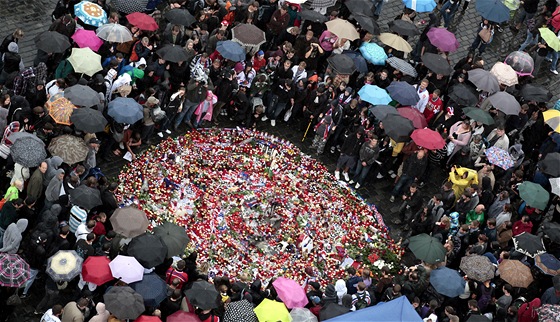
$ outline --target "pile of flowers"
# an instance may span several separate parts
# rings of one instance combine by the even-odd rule
[[[211,268],[210,274],[234,276],[245,272],[266,281],[278,275],[301,281],[306,278],[305,267],[313,267],[321,280],[330,282],[344,275],[343,271],[348,265],[369,267],[376,276],[386,264],[397,273],[402,249],[391,239],[375,206],[367,204],[349,188],[337,182],[324,166],[301,151],[291,143],[265,133],[242,129],[206,129],[188,133],[184,136],[166,140],[148,150],[123,170],[119,177],[121,183],[118,198],[122,204],[135,203],[146,212],[152,227],[169,220],[185,227],[191,240],[186,252],[197,250],[199,262],[207,262]]]

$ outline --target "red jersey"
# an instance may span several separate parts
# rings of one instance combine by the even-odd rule
[[[441,111],[443,106],[443,103],[440,97],[438,97],[434,101],[434,95],[433,93],[429,95],[429,98],[423,113],[425,117],[427,122],[429,123],[431,119]]]

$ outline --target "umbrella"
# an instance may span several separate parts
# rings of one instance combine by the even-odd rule
[[[491,95],[487,98],[491,103],[493,107],[503,112],[508,115],[518,115],[520,111],[521,107],[519,103],[515,98],[515,97],[508,93],[504,92],[498,92]]]
[[[491,279],[495,277],[495,268],[491,261],[486,256],[476,255],[471,255],[461,258],[460,268],[470,279],[481,282],[484,282]]]
[[[431,53],[425,53],[422,57],[422,61],[425,66],[430,70],[438,74],[449,75],[453,72],[453,68],[450,66],[448,61],[440,55]]]
[[[505,64],[501,62],[496,62],[490,71],[498,80],[499,83],[508,86],[512,86],[518,84],[518,77],[516,71],[509,65]]]
[[[528,206],[542,210],[546,209],[549,199],[549,193],[540,185],[529,181],[525,181],[518,186],[520,198],[524,200]]]
[[[35,167],[40,166],[41,162],[45,160],[47,156],[44,143],[36,136],[32,134],[28,134],[28,135],[18,138],[13,144],[10,149],[10,153],[14,162],[18,163],[25,167]]]
[[[187,235],[184,227],[181,227],[176,224],[170,222],[166,222],[161,225],[157,226],[153,228],[153,233],[157,236],[161,237],[164,243],[167,247],[167,256],[173,256],[183,254],[184,250],[187,245],[189,241],[189,237]]]
[[[384,65],[387,58],[387,54],[385,53],[384,49],[375,43],[364,42],[360,47],[360,51],[365,59],[366,59],[370,62],[375,65]]]
[[[471,315],[467,321],[465,322],[492,322],[489,318],[484,315]]]
[[[89,86],[77,84],[67,88],[64,91],[64,97],[77,106],[88,107],[96,106],[100,104],[99,94]],[[73,114],[77,111],[74,109]]]
[[[201,322],[201,321],[195,313],[190,312],[186,312],[182,310],[179,310],[174,313],[168,316],[166,321],[169,322]]]
[[[173,9],[165,13],[165,17],[170,23],[185,26],[187,27],[191,25],[195,22],[195,18],[186,10],[182,9]]]
[[[548,27],[538,28],[541,37],[545,40],[546,44],[554,50],[556,51],[560,51],[560,40],[553,31],[552,32]]]
[[[255,314],[256,314],[259,321],[264,321],[287,322],[291,322],[292,320],[290,315],[286,307],[283,303],[275,301],[270,300],[265,298],[254,310]]]
[[[399,51],[401,51],[405,53],[408,53],[412,51],[412,47],[410,45],[406,40],[399,36],[395,34],[389,33],[381,33],[378,37],[380,41],[386,45]]]
[[[94,52],[89,48],[73,48],[70,57],[69,56],[68,61],[72,66],[76,73],[82,73],[87,75],[91,77],[96,73],[102,70],[103,68],[101,64],[101,56]]]
[[[402,115],[396,115],[390,114],[385,117],[382,121],[385,129],[385,133],[391,138],[397,142],[404,142],[408,141],[411,133],[413,132],[414,128],[412,121],[401,116]]]
[[[328,8],[333,6],[336,4],[336,0],[310,0],[306,3],[312,8]]]
[[[240,24],[231,29],[232,35],[232,40],[244,46],[250,46],[257,47],[266,42],[265,32],[259,28],[252,24]]]
[[[496,23],[501,23],[509,20],[510,16],[510,10],[499,0],[481,0],[476,2],[476,9],[483,18]]]
[[[80,185],[80,186],[70,191],[70,200],[73,205],[76,205],[84,208],[90,210],[98,206],[103,204],[101,200],[100,191],[99,189],[89,187],[86,185]]]
[[[246,55],[244,49],[239,44],[235,42],[230,40],[224,41],[219,41],[217,45],[216,49],[220,55],[226,59],[236,62],[245,60]]]
[[[24,284],[30,277],[30,268],[28,263],[18,255],[16,254],[0,253],[0,286],[18,288],[24,285]]]
[[[470,86],[463,84],[459,83],[459,84],[453,86],[449,91],[449,97],[456,103],[463,106],[468,105],[476,105],[478,102],[478,96],[473,90]]]
[[[556,195],[559,196],[560,196],[560,178],[550,178],[549,180],[551,187],[551,192]],[[13,149],[13,146],[12,147]]]
[[[346,20],[338,18],[325,22],[327,29],[334,34],[339,38],[349,39],[347,40],[353,41],[360,38],[360,36],[356,29],[354,25]]]
[[[560,275],[560,261],[554,256],[548,253],[544,253],[536,256],[535,259],[535,266],[541,270],[545,274],[553,276]]]
[[[92,30],[78,29],[71,38],[72,38],[75,43],[81,48],[89,48],[94,51],[100,50],[99,49],[103,43],[103,42]]]
[[[551,109],[544,112],[543,113],[544,120],[546,124],[547,124],[556,132],[560,133],[560,111],[553,109]]]
[[[82,1],[74,5],[74,15],[78,18],[84,23],[91,26],[98,27],[108,22],[107,14],[102,7],[95,3],[87,1]]]
[[[204,280],[200,280],[193,283],[191,288],[185,291],[185,295],[191,304],[203,310],[207,310],[219,307],[218,306],[218,300],[219,294],[214,285]]]
[[[96,285],[102,285],[114,279],[112,275],[110,267],[109,268],[110,260],[105,256],[89,256],[84,262],[82,266],[82,277],[85,282],[92,283]]]
[[[135,26],[141,30],[150,31],[154,31],[158,30],[159,27],[157,23],[153,17],[144,13],[139,12],[135,12],[126,16],[128,22],[134,26]]]
[[[111,3],[118,11],[122,12],[127,14],[135,12],[143,12],[148,4],[149,0],[112,0]]]
[[[420,259],[429,264],[433,264],[444,261],[446,252],[441,242],[437,239],[428,235],[423,233],[410,238],[409,248],[414,254],[416,258]]]
[[[60,250],[49,258],[47,262],[47,266],[46,273],[55,281],[70,281],[74,278],[79,275],[82,269],[83,258],[74,250]]]
[[[427,127],[427,123],[425,118],[423,114],[416,109],[412,107],[404,107],[396,109],[400,115],[412,121],[413,124],[415,128],[420,129]]]
[[[126,319],[135,319],[141,315],[145,310],[142,296],[134,291],[130,286],[113,286],[102,296],[107,310],[113,315],[119,319],[123,320]]]
[[[292,321],[299,322],[318,322],[317,318],[309,309],[305,308],[295,308],[290,311],[290,315],[292,319]]]
[[[551,222],[546,222],[542,223],[542,229],[545,235],[552,241],[556,243],[560,243],[560,225],[559,223]]]
[[[409,8],[419,13],[427,12],[431,12],[436,6],[436,5],[435,1],[431,0],[403,0],[403,4],[404,3],[406,8]]]
[[[76,129],[83,131],[87,133],[94,133],[103,131],[107,125],[107,121],[101,112],[97,110],[92,109],[88,107],[83,108],[75,109],[72,114],[70,118]]]
[[[419,97],[417,93],[417,89],[413,86],[406,82],[393,81],[386,89],[391,97],[401,105],[408,105],[410,106],[415,105],[419,101]]]
[[[47,31],[42,33],[35,37],[35,43],[37,48],[47,53],[62,53],[66,51],[71,45],[67,37],[58,32],[54,31]]]
[[[332,302],[328,303],[324,303],[326,304],[321,308],[319,318],[320,316],[320,321],[323,321],[331,319],[336,317],[350,312],[350,309],[344,306],[340,305],[339,306],[337,302]]]
[[[253,304],[244,299],[243,300],[231,302],[226,307],[224,315],[224,322],[258,322],[257,316],[253,310]]]
[[[356,71],[356,67],[352,59],[346,55],[336,54],[329,57],[327,61],[331,67],[336,73],[344,75],[351,75]]]
[[[498,269],[499,270],[501,279],[502,279],[514,287],[527,288],[533,281],[533,277],[530,268],[518,260],[513,260],[505,259],[499,264]]]
[[[389,57],[386,61],[389,65],[405,74],[413,77],[417,77],[417,72],[413,66],[409,63],[404,60],[403,59],[392,56],[393,57]]]
[[[176,63],[179,62],[183,62],[189,59],[188,53],[186,51],[183,47],[176,45],[166,45],[158,50],[157,49],[157,54],[163,59],[167,61]]]
[[[282,277],[278,277],[273,283],[273,286],[276,291],[278,296],[289,309],[305,307],[309,302],[307,297],[305,291],[302,286],[293,280]]]
[[[488,125],[494,124],[494,120],[490,114],[486,111],[482,109],[475,107],[467,107],[463,108],[463,113],[469,118],[481,123]]]
[[[117,97],[108,104],[108,115],[112,117],[116,122],[120,123],[133,124],[142,119],[143,119],[143,107],[137,102],[133,98]]]
[[[128,284],[139,281],[143,279],[144,268],[133,256],[127,256],[119,255],[109,263],[109,267],[111,271],[113,277],[122,281]]]
[[[115,23],[109,23],[99,27],[96,31],[98,37],[105,40],[109,42],[118,43],[123,43],[128,42],[133,40],[132,34],[129,29],[122,25]]]
[[[374,115],[374,117],[378,120],[383,120],[386,116],[391,114],[396,115],[400,115],[396,109],[395,107],[388,105],[377,105],[369,108],[369,112]]]
[[[459,47],[459,43],[453,33],[444,28],[438,28],[432,27],[427,34],[430,43],[439,49],[444,52],[455,52]]]
[[[162,321],[159,317],[155,316],[140,315],[136,320],[135,318],[134,322],[162,322]]]
[[[327,320],[329,322],[344,322],[357,321],[380,322],[421,322],[423,321],[406,296],[401,296],[388,302],[382,302],[374,306],[352,312]]]
[[[528,53],[521,51],[514,51],[507,56],[504,63],[512,67],[518,75],[523,76],[527,76],[532,74],[534,67],[534,61],[532,57]]]
[[[49,114],[54,121],[58,124],[71,125],[70,117],[73,111],[76,107],[66,98],[62,96],[64,94],[58,94],[51,97],[45,105]]]
[[[402,36],[410,36],[410,37],[421,34],[420,33],[420,32],[416,26],[412,23],[404,20],[399,19],[397,20],[393,20],[388,23],[389,27],[390,30]]]
[[[130,287],[135,291],[142,296],[145,306],[156,307],[167,298],[167,286],[166,282],[154,273],[145,274],[142,280],[131,284]]]
[[[365,84],[358,92],[358,96],[359,94],[361,100],[368,102],[374,105],[385,105],[391,102],[392,100],[388,93],[384,90],[375,85]]]
[[[48,151],[54,156],[58,156],[62,158],[65,163],[72,165],[85,160],[87,156],[88,152],[88,148],[83,139],[72,135],[65,134],[53,138],[49,146],[48,147]]]
[[[440,268],[433,270],[430,275],[430,282],[437,292],[443,295],[447,296],[451,298],[459,296],[465,292],[465,281],[459,274],[456,270],[453,270],[446,267],[440,267]]]
[[[513,166],[514,162],[510,154],[506,151],[497,147],[493,146],[485,150],[485,154],[489,162],[505,170],[507,170]]]
[[[118,233],[126,237],[131,238],[138,236],[144,233],[148,227],[149,223],[145,213],[141,210],[130,206],[128,207],[120,208],[115,211],[111,217],[110,221],[113,226],[113,230]]]
[[[304,20],[322,23],[328,20],[328,18],[324,15],[316,11],[302,8],[302,10],[299,14],[302,20]]]
[[[558,304],[545,304],[540,307],[536,309],[539,318],[539,322],[548,322],[559,321],[560,319],[560,305]]]
[[[343,3],[353,15],[360,15],[373,14],[372,12],[373,4],[371,1],[367,0],[348,0],[344,2]]]
[[[364,74],[365,74],[369,71],[368,68],[367,63],[363,56],[357,51],[344,50],[342,53],[344,55],[350,57],[353,61],[359,73]]]
[[[548,153],[543,160],[539,162],[539,166],[543,173],[547,174],[553,177],[559,177],[560,175],[560,153],[556,152],[552,153]]]
[[[540,254],[546,253],[546,250],[542,241],[542,238],[532,234],[524,232],[513,238],[515,250],[519,252],[532,258]]]
[[[418,145],[429,150],[437,150],[441,149],[445,146],[446,142],[438,132],[427,128],[423,128],[414,130],[411,135],[411,139]]]
[[[494,93],[500,90],[498,80],[495,75],[481,68],[479,68],[468,71],[468,80],[472,83],[479,89],[490,93]]]
[[[374,35],[379,35],[381,30],[379,26],[375,20],[371,17],[366,15],[360,14],[353,14],[353,18],[357,23],[360,28]]]
[[[161,237],[149,233],[145,233],[133,238],[128,245],[127,253],[137,259],[140,264],[146,268],[151,268],[163,263],[163,262],[167,256],[167,248]]]
[[[529,84],[525,84],[521,90],[521,94],[524,100],[527,101],[543,102],[547,102],[551,100],[553,96],[551,92],[543,86],[539,85]],[[556,110],[552,110],[557,112],[560,118],[560,111]],[[559,120],[558,126],[560,126],[560,122]]]

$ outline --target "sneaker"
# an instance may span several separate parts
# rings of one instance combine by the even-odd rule
[[[265,116],[264,116],[260,119],[263,121],[267,121],[269,119]]]
[[[172,134],[172,132],[168,129],[167,129],[164,131],[168,134]]]
[[[378,173],[376,177],[377,179],[381,179],[385,177],[380,173]]]
[[[503,32],[503,28],[499,25],[497,26],[497,30],[500,34],[501,33]]]
[[[157,135],[161,138],[163,138],[163,133],[162,132],[158,132]]]
[[[124,150],[125,149],[124,144],[125,143],[121,142],[119,144],[119,148]]]
[[[394,172],[393,170],[389,170],[388,173],[389,174],[391,175],[395,173]]]
[[[330,153],[335,153],[335,149],[336,149],[334,146],[330,148]]]
[[[552,62],[552,58],[550,58],[546,57],[545,60],[549,62]]]
[[[555,70],[551,69],[550,70],[553,74],[558,75],[558,71],[554,69]]]
[[[30,295],[28,294],[23,294],[19,297],[22,299],[26,299],[29,298]]]
[[[392,204],[395,200],[395,197],[393,196],[390,197],[390,201]]]
[[[340,172],[339,171],[335,171],[334,173],[336,180],[340,180]]]
[[[393,180],[395,178],[398,176],[394,173],[393,172],[390,176]]]
[[[425,182],[420,182],[418,185],[419,188],[423,188],[425,186]]]
[[[361,185],[358,183],[356,183],[355,188],[355,189],[359,189]]]
[[[44,313],[45,312],[34,310],[34,315],[43,315]]]
[[[345,181],[349,181],[350,180],[349,176],[347,172],[343,172],[343,176]]]
[[[271,120],[271,126],[273,126],[273,128],[276,124],[276,120]]]

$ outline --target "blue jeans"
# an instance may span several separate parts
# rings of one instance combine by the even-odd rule
[[[545,57],[548,59],[552,59],[551,67],[549,68],[552,70],[556,70],[557,68],[557,64],[559,56],[557,51],[552,51]]]
[[[278,96],[277,96],[273,94],[270,97],[267,110],[267,117],[271,119],[272,120],[276,120],[277,118],[282,112],[285,108],[287,104],[286,102],[279,102],[278,100]]]
[[[37,269],[32,269],[31,267],[30,272],[30,279],[25,282],[24,286],[23,295],[27,295],[30,287],[31,287],[39,272],[39,270]]]
[[[484,43],[478,33],[481,30],[478,30],[477,35],[472,45],[471,46],[471,50],[474,52],[478,47],[479,53],[480,54],[482,54],[488,44],[489,43]]]
[[[442,7],[440,10],[440,14],[441,14],[444,20],[444,27],[448,28],[450,24],[453,19],[454,15],[457,10],[459,6],[459,1],[457,0],[456,1],[455,3],[451,3],[451,1],[447,1]],[[451,10],[449,11],[451,12],[446,12],[447,9]]]
[[[539,38],[539,34],[538,33],[535,37],[528,29],[527,31],[527,35],[526,39],[521,45],[518,50],[519,51],[524,51],[526,47],[531,46],[533,46],[537,44]]]
[[[372,9],[374,16],[380,16],[384,2],[383,0],[376,1],[374,0],[373,3],[373,9]]]
[[[180,112],[176,115],[174,123],[174,127],[178,127],[180,123],[181,123],[184,119],[185,123],[190,122],[198,103],[192,102],[188,100],[185,100],[183,104],[183,108],[181,112]]]
[[[409,176],[405,174],[403,174],[399,179],[396,184],[394,188],[391,193],[393,197],[397,197],[401,195],[402,193],[402,189],[408,186],[412,183],[414,182],[414,177]]]
[[[354,181],[361,185],[363,185],[363,183],[373,164],[368,165],[364,166],[363,167],[362,162],[358,161],[354,176],[352,179]]]

